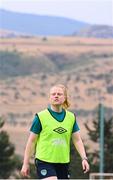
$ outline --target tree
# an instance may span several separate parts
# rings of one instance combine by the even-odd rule
[[[5,122],[3,118],[1,116],[0,118],[0,176],[1,180],[2,178],[6,178],[5,179],[10,177],[11,173],[16,169],[17,162],[18,164],[17,157],[14,152],[15,150],[14,145],[9,141],[9,137],[6,131],[2,130],[1,129],[3,126]]]
[[[105,138],[104,153],[104,163],[105,161],[104,166],[104,170],[106,173],[110,173],[113,172],[113,152],[112,154],[113,150],[113,117],[112,117],[108,120],[109,121],[105,120]]]
[[[107,173],[111,173],[113,170],[113,152],[112,154],[113,148],[113,117],[112,117],[108,119],[104,117],[104,172]],[[85,124],[86,129],[88,130],[88,134],[91,141],[99,144],[100,133],[100,129],[99,116],[97,118],[93,120],[93,128],[90,128],[87,122]],[[99,163],[100,159],[99,154],[99,149],[98,149],[96,150],[95,150],[89,154],[90,163],[91,167],[91,172],[99,172]]]

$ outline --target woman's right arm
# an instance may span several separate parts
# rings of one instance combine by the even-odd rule
[[[30,177],[29,176],[29,162],[31,157],[35,151],[36,139],[37,141],[38,135],[32,132],[30,132],[30,135],[27,142],[24,155],[24,159],[21,171],[22,176]]]

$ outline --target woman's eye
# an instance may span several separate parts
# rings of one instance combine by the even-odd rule
[[[61,93],[53,93],[50,95],[55,96],[56,95],[60,96],[64,95]]]
[[[53,93],[52,96],[55,96],[55,93]]]
[[[62,96],[62,94],[60,93],[57,94],[60,96]]]

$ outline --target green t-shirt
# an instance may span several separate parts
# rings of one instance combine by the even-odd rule
[[[36,114],[32,123],[30,130],[31,131],[36,134],[39,134],[41,132],[42,128],[40,120],[37,114]],[[62,111],[63,112],[56,112],[50,109],[50,106],[48,109],[50,113],[57,121],[62,122],[63,121],[66,114],[66,112],[63,108]],[[76,132],[80,130],[78,125],[76,121],[76,116],[75,119],[75,124],[74,122],[72,133]]]

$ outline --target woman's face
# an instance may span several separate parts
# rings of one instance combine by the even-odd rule
[[[59,87],[53,87],[52,89],[51,87],[50,93],[50,97],[49,98],[50,104],[56,106],[54,105],[58,106],[59,104],[59,106],[63,104],[65,100],[65,97],[63,89]]]

